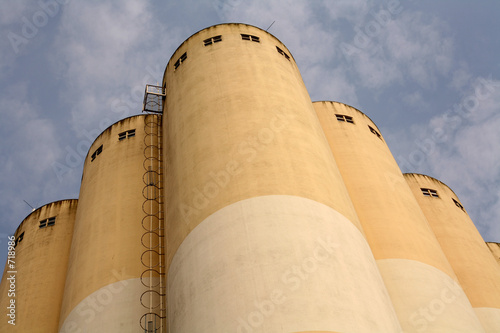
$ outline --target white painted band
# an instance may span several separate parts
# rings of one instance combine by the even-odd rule
[[[77,305],[66,318],[60,327],[59,333],[85,333],[96,332],[117,333],[128,332],[133,333],[141,331],[140,322],[141,315],[149,311],[142,306],[140,300],[141,294],[148,289],[141,282],[139,278],[120,280],[99,289],[88,296]]]
[[[462,288],[448,275],[434,267],[414,260],[400,259],[380,259],[377,263],[394,305],[404,332],[461,332],[465,333],[484,332],[483,328]]]
[[[209,216],[190,233],[179,248],[173,259],[168,276],[168,303],[170,332],[241,332],[288,332],[311,331],[360,332],[400,332],[400,327],[370,249],[360,231],[345,217],[331,208],[311,200],[294,196],[276,195],[251,198],[230,205]]]
[[[496,333],[500,332],[500,309],[495,308],[480,307],[482,308],[474,308],[475,311],[480,321],[484,328],[486,333]]]

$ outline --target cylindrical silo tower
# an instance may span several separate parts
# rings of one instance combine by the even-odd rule
[[[426,219],[377,127],[368,117],[358,110],[341,102],[314,102],[314,106],[366,235],[368,241],[390,295],[404,332],[481,332],[482,328],[467,298],[458,283],[456,277]],[[446,309],[434,309],[445,291],[450,289],[455,293],[454,301],[446,305]]]
[[[0,332],[41,332],[57,332],[59,317],[65,282],[76,211],[78,201],[75,199],[52,202],[35,210],[23,220],[15,232],[14,249],[10,253],[0,286],[0,307],[3,313],[0,323]]]
[[[466,211],[453,191],[443,183],[429,176],[418,174],[405,174],[405,178],[428,220],[430,225],[446,255],[486,332],[500,332],[500,268]]]
[[[401,329],[346,190],[295,62],[289,51],[278,39],[261,29],[243,24],[224,24],[206,28],[188,38],[174,53],[167,66],[163,83],[167,94],[163,118],[166,183],[165,187],[167,256],[168,320],[170,332],[298,332],[311,331],[334,332],[393,332]]]
[[[163,266],[159,257],[162,251],[160,243],[161,229],[158,216],[160,199],[158,190],[160,174],[158,146],[159,116],[140,115],[126,118],[112,125],[99,135],[91,146],[85,160],[74,233],[60,322],[60,332],[135,332],[161,326],[160,289],[159,277]],[[141,316],[150,312],[157,313],[150,325],[141,323]],[[148,307],[155,308],[151,312]]]

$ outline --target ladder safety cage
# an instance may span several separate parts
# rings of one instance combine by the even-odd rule
[[[163,176],[162,167],[162,112],[165,96],[164,89],[157,85],[146,85],[143,107],[143,112],[148,113],[144,119],[144,171],[143,178],[144,186],[142,192],[144,200],[142,207],[144,215],[141,223],[144,231],[140,240],[142,248],[141,262],[144,268],[140,278],[144,288],[139,300],[144,309],[139,320],[141,329],[144,333],[163,333],[167,332],[166,316],[167,312],[166,303],[165,266],[166,244],[164,220]]]
[[[154,113],[161,114],[163,111],[163,103],[166,97],[165,89],[162,86],[146,84],[142,112]]]

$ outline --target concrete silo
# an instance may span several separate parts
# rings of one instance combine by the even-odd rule
[[[361,111],[342,103],[322,101],[313,103],[361,223],[390,295],[404,332],[436,331],[443,332],[482,332],[482,328],[438,242],[376,125]],[[427,315],[443,292],[450,288],[456,293],[454,302],[437,316]]]
[[[133,332],[144,329],[161,327],[161,290],[160,275],[162,267],[161,228],[159,224],[160,194],[157,189],[160,176],[157,133],[150,133],[159,130],[158,116],[142,115],[126,118],[112,125],[99,135],[90,148],[85,160],[73,240],[61,314],[60,332]],[[146,319],[140,317],[148,313],[153,313]]]
[[[292,54],[282,42],[262,29],[244,24],[220,24],[199,31],[183,42],[168,61],[161,86],[146,85],[143,115],[126,118],[110,126],[94,140],[85,159],[79,200],[63,200],[46,205],[31,213],[21,224],[12,239],[15,265],[7,264],[0,287],[0,307],[15,312],[16,326],[0,321],[0,331],[80,333],[91,332],[143,332],[147,333],[222,332],[250,333],[259,332],[500,332],[500,265],[500,247],[495,243],[485,244],[455,194],[443,183],[424,175],[402,174],[377,127],[362,111],[338,102],[311,102]],[[15,309],[8,308],[14,298]]]
[[[56,332],[59,320],[59,312],[62,301],[70,248],[78,200],[73,199],[53,202],[36,209],[22,221],[15,233],[13,242],[15,247],[9,254],[11,261],[7,262],[0,287],[0,307],[7,313],[7,317],[3,315],[0,324],[0,332]]]
[[[425,175],[417,174],[405,174],[405,178],[428,220],[430,225],[459,280],[486,332],[500,332],[500,268],[457,196],[448,186],[436,179]]]
[[[171,332],[297,332],[312,331],[335,332],[400,331],[399,324],[354,210],[292,55],[278,39],[261,29],[243,24],[226,24],[209,27],[191,36],[175,51],[166,68],[163,83],[166,93],[163,126],[165,154],[165,186],[167,253],[168,321]]]

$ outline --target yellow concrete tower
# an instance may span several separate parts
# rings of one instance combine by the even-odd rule
[[[390,295],[404,332],[483,332],[482,328],[450,265],[442,251],[438,242],[376,125],[364,114],[351,106],[335,102],[315,102],[314,106],[366,235],[368,241]],[[439,315],[434,315],[434,308],[445,290],[450,290],[454,293],[454,301],[444,310],[438,309]]]
[[[159,270],[160,262],[158,254],[158,222],[147,217],[158,212],[159,204],[145,199],[149,196],[148,183],[156,183],[155,177],[145,172],[145,167],[149,168],[148,161],[156,159],[150,154],[147,143],[152,140],[148,128],[156,122],[156,116],[143,115],[126,118],[112,125],[99,135],[90,148],[85,161],[80,193],[79,208],[76,216],[75,227],[60,323],[60,332],[135,332],[139,330],[141,316],[149,312],[142,304],[153,307],[158,311],[158,275],[151,277],[149,273]],[[161,326],[159,321],[155,327]],[[153,167],[153,172],[159,168]]]
[[[57,201],[43,206],[34,211],[24,219],[15,232],[15,248],[12,252],[13,258],[7,263],[0,286],[0,306],[10,317],[4,315],[0,323],[0,332],[38,333],[57,332],[59,316],[63,294],[76,211],[78,201],[74,199]]]
[[[410,186],[441,246],[456,274],[486,332],[500,332],[500,269],[490,251],[454,192],[442,182],[426,175],[416,174],[405,174],[405,178]]]
[[[261,29],[244,24],[225,24],[209,27],[193,35],[178,48],[167,65],[163,83],[166,90],[166,100],[163,118],[166,181],[165,186],[167,253],[168,323],[171,332],[397,332],[400,327],[357,217],[295,62],[289,51],[278,39]]]

